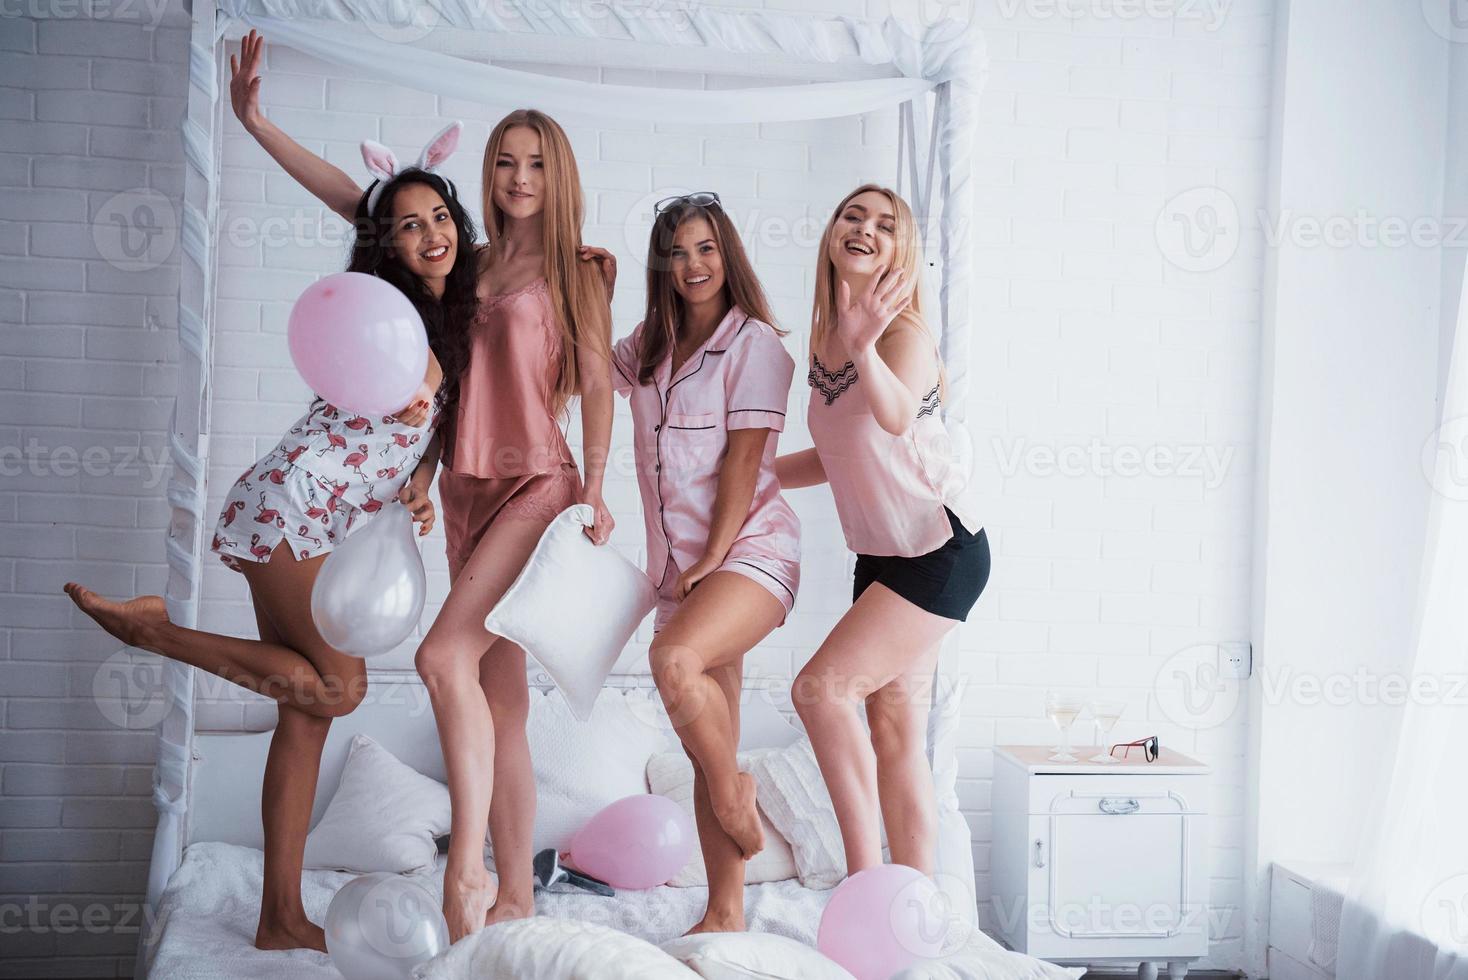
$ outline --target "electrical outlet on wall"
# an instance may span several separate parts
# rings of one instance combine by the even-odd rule
[[[1231,641],[1219,643],[1218,676],[1225,678],[1246,679],[1252,675],[1252,644],[1246,641]]]

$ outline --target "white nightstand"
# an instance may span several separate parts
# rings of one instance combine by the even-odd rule
[[[1048,762],[1052,747],[1011,745],[995,747],[992,805],[991,894],[996,923],[1003,939],[1016,950],[1049,960],[1079,965],[1140,960],[1139,978],[1154,980],[1164,960],[1171,980],[1184,978],[1190,962],[1207,954],[1207,765],[1164,748],[1155,762],[1147,763],[1132,749],[1132,761],[1118,764]],[[1072,754],[1083,760],[1098,752],[1095,747],[1077,747]]]

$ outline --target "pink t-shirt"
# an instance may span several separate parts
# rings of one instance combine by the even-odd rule
[[[962,473],[948,460],[948,435],[940,415],[939,388],[935,385],[922,400],[911,427],[896,437],[882,428],[874,416],[856,367],[850,360],[835,369],[824,364],[812,353],[808,423],[813,441],[830,486],[848,547],[859,555],[917,557],[939,548],[954,534],[944,508],[950,508],[965,527],[975,535],[982,526],[970,501],[965,498]]]
[[[703,556],[716,501],[720,469],[728,448],[728,432],[740,428],[770,428],[749,513],[727,557],[770,557],[799,561],[799,520],[783,499],[773,470],[779,432],[783,430],[794,363],[772,327],[734,307],[702,346],[672,376],[670,355],[657,366],[652,384],[637,384],[638,353],[643,324],[613,346],[613,381],[617,392],[630,398],[634,428],[634,447],[647,539],[647,573],[661,586],[669,554],[680,571],[686,569]]]
[[[448,438],[452,440],[452,453],[446,465],[455,473],[484,478],[501,478],[548,472],[574,461],[562,429],[550,408],[555,382],[562,365],[562,344],[544,277],[518,289],[483,299],[471,327],[469,365],[460,381],[457,411]]]

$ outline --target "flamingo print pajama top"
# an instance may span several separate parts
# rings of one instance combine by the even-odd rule
[[[235,482],[227,494],[213,535],[212,548],[226,565],[239,571],[238,560],[267,562],[275,546],[284,538],[297,561],[326,553],[343,540],[358,512],[372,514],[396,497],[421,458],[442,414],[442,387],[431,402],[429,420],[417,429],[385,416],[362,416],[342,411],[317,395],[308,410],[271,451],[251,465]]]

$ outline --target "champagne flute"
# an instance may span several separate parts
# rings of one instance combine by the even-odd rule
[[[1047,695],[1045,707],[1046,714],[1062,733],[1062,744],[1058,753],[1049,757],[1047,761],[1062,762],[1075,762],[1079,761],[1071,752],[1071,728],[1084,707],[1084,700],[1052,693]]]
[[[1097,729],[1098,753],[1087,761],[1100,764],[1114,764],[1120,761],[1108,753],[1106,745],[1110,733],[1119,721],[1126,707],[1125,702],[1114,700],[1096,700],[1089,703],[1093,722]]]

